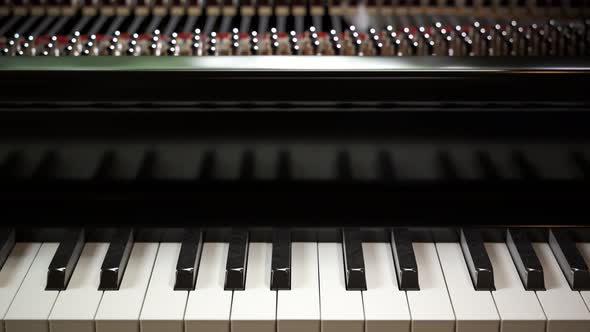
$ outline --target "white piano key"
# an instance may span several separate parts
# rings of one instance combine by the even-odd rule
[[[441,268],[435,245],[434,243],[413,243],[417,263],[420,291],[406,291],[412,322],[412,332],[453,332],[455,329],[455,318],[452,305],[447,290],[444,277]]]
[[[276,327],[276,291],[270,291],[270,276],[272,256],[272,243],[249,243],[246,278],[246,286],[244,291],[234,291],[231,312],[231,328],[232,332],[274,332]]]
[[[217,332],[230,332],[230,314],[232,302],[232,291],[224,291],[225,270],[229,246],[229,243],[204,243],[202,250],[201,259],[197,278],[195,291],[190,292],[184,319],[185,323],[186,332],[198,332],[202,331]]]
[[[132,250],[119,290],[115,291],[105,291],[101,302],[95,317],[96,332],[135,332],[140,330],[139,318],[155,260],[159,245],[158,243],[135,243]]]
[[[577,246],[587,265],[590,266],[590,243],[578,243]],[[580,292],[586,304],[590,311],[590,291],[582,291]]]
[[[410,331],[411,320],[407,300],[406,293],[399,290],[397,280],[391,245],[388,243],[363,243],[363,249],[367,286],[367,290],[362,292],[366,324],[365,327],[365,332]]]
[[[277,328],[278,332],[296,332],[300,331],[313,332],[319,332],[321,319],[320,314],[320,294],[318,276],[318,247],[317,243],[300,243],[292,242],[291,275],[291,290],[283,291],[278,291],[277,310]]]
[[[47,273],[49,265],[60,243],[43,243],[38,252],[5,317],[5,326],[6,332],[49,332],[48,318],[52,308],[59,293],[58,291],[46,291],[45,289],[47,278]]]
[[[493,267],[496,290],[491,293],[493,297],[501,319],[501,332],[545,332],[546,319],[535,292],[525,290],[514,264],[506,244],[502,243],[485,243],[485,247]]]
[[[322,332],[363,332],[364,326],[364,316],[361,291],[347,291],[345,287],[342,245],[339,243],[318,243],[318,253],[320,292],[321,324]]]
[[[17,293],[42,243],[17,243],[12,250],[0,271],[0,332],[4,332],[4,318],[12,301]]]
[[[181,247],[181,243],[161,243],[159,247],[143,306],[140,317],[141,332],[158,332],[162,331],[175,332],[183,332],[183,321],[185,309],[188,296],[188,291],[175,291],[174,289],[176,266]]]
[[[471,278],[459,243],[437,243],[436,247],[452,305],[454,310],[456,321],[456,332],[467,332],[471,331],[488,332],[497,332],[500,327],[500,319],[490,291],[476,291]]]
[[[543,267],[545,284],[546,290],[536,292],[538,298],[547,318],[547,332],[556,332],[560,331],[577,332],[588,332],[590,325],[590,314],[579,292],[572,291],[559,266],[548,243],[533,243],[533,247]]]
[[[98,290],[100,279],[101,266],[107,251],[109,243],[87,243],[84,247],[70,281],[66,290],[60,292],[51,312],[49,318],[49,324],[51,332],[94,332],[95,329],[94,318],[101,300],[103,292]]]

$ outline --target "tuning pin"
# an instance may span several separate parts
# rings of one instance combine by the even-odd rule
[[[369,31],[370,37],[373,44],[373,47],[377,53],[379,55],[383,46],[383,45],[378,34],[376,29],[374,28],[370,28]]]
[[[69,41],[70,46],[75,44],[79,42],[78,41],[80,37],[80,33],[79,31],[75,31]]]
[[[388,37],[391,44],[393,44],[398,38],[398,34],[394,31],[392,31],[388,33]]]
[[[311,26],[309,30],[310,32],[309,36],[312,49],[313,49],[313,54],[318,55],[320,54],[319,49],[320,44],[319,37],[314,26]]]
[[[392,43],[393,49],[393,55],[395,56],[399,56],[401,55],[400,51],[401,45],[401,41],[399,39],[395,39]]]
[[[272,54],[275,55],[277,54],[280,46],[279,38],[278,34],[278,30],[274,27],[269,31],[271,32],[270,43]]]
[[[507,38],[504,40],[505,48],[505,55],[514,55],[514,40],[511,38]]]
[[[176,51],[177,53],[177,48],[174,46],[172,46],[168,48],[167,53],[170,56],[175,56],[177,55]]]
[[[171,37],[169,41],[168,42],[168,49],[167,53],[170,54],[170,49],[173,48],[175,53],[178,47],[178,42],[177,37],[178,39],[178,34],[175,32],[174,32],[169,36]]]
[[[88,41],[85,46],[83,50],[82,51],[82,55],[86,56],[94,54],[93,53],[94,44],[92,41]]]
[[[64,53],[67,55],[74,55],[74,47],[71,45],[67,45],[64,50]]]
[[[494,53],[493,54],[492,43],[493,39],[491,35],[488,34],[482,39],[483,45],[482,47],[483,49],[482,55],[492,56]]]
[[[335,29],[331,29],[329,33],[330,35],[330,40],[338,39],[338,35]]]
[[[201,35],[201,30],[199,29],[195,29],[193,37],[191,46],[192,54],[195,55],[201,55],[202,45]]]
[[[30,54],[30,47],[31,45],[27,40],[20,45],[20,50],[17,50],[17,54],[21,56],[23,56],[29,54]]]
[[[17,40],[12,39],[8,41],[8,46],[11,48],[15,48],[17,44],[16,41]]]
[[[298,41],[297,35],[295,31],[291,31],[290,34],[290,40],[289,38],[290,44],[291,54],[294,55],[298,55],[299,53],[300,47]]]
[[[473,56],[474,55],[473,50],[473,44],[472,40],[467,37],[463,39],[463,43],[465,48],[465,55],[469,56]]]
[[[494,30],[495,34],[499,36],[501,35],[503,30],[501,25],[500,24],[496,24],[495,26],[494,24]]]
[[[332,29],[329,33],[330,35],[329,40],[332,47],[332,50],[335,55],[338,55],[342,54],[342,45],[339,37],[336,31],[337,30]]]
[[[348,30],[347,36],[353,41],[357,38],[359,34],[358,33],[356,30],[356,27],[353,25],[351,25]]]
[[[177,39],[170,39],[168,43],[168,46],[171,47],[176,47],[178,46],[178,42]]]
[[[112,44],[107,47],[107,54],[110,56],[115,56],[116,54],[116,46]]]
[[[250,48],[250,53],[253,55],[258,55],[259,51],[260,51],[259,44],[258,34],[257,31],[252,31],[251,34],[249,42]]]
[[[128,44],[127,54],[131,56],[133,56],[137,55],[136,49],[137,45],[137,40],[135,39],[131,39]]]
[[[191,46],[192,54],[196,56],[201,54],[201,43],[199,42],[193,41],[192,45]]]
[[[409,42],[409,45],[410,55],[414,56],[418,55],[418,53],[419,43],[416,41],[412,41],[414,42]]]
[[[518,26],[518,22],[515,20],[511,20],[509,24],[510,31],[513,32],[517,30]]]
[[[207,53],[209,56],[213,56],[217,54],[218,47],[217,42],[217,36],[216,32],[211,32],[209,36],[208,43]]]
[[[199,43],[201,42],[201,38],[200,34],[195,34],[193,37],[193,42],[199,42]]]
[[[445,35],[443,39],[445,54],[446,55],[450,56],[454,56],[454,50],[452,46],[453,38],[449,35]]]

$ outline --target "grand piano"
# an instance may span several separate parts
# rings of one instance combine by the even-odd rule
[[[590,22],[588,1],[552,1],[258,0],[223,1],[169,0],[3,0],[0,9],[0,332],[298,332],[476,332],[590,332],[590,233],[588,203],[590,196]]]

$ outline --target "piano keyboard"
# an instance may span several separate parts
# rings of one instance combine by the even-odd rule
[[[251,242],[247,231],[234,230],[229,242],[205,242],[200,231],[188,231],[183,242],[133,242],[133,231],[121,228],[110,242],[85,242],[83,231],[73,230],[60,242],[14,242],[14,231],[3,230],[0,234],[0,259],[5,258],[0,274],[0,332],[171,331],[235,331],[239,332],[292,331],[357,332],[404,331],[477,332],[548,331],[588,332],[590,325],[590,242],[577,242],[567,229],[551,229],[547,242],[537,242],[523,229],[508,229],[505,242],[484,242],[477,229],[461,229],[459,242],[413,242],[405,229],[394,230],[390,242],[364,242],[358,231],[343,229],[341,242],[291,242],[290,232],[284,230],[274,231],[272,242]]]

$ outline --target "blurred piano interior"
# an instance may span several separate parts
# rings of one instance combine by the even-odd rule
[[[590,332],[590,106],[590,0],[0,0],[0,332],[218,332],[388,332],[537,332]]]

